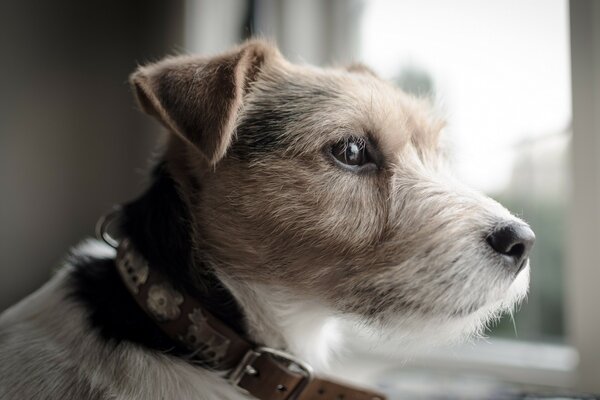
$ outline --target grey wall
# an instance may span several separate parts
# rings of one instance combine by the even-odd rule
[[[76,0],[38,1],[25,0],[0,2],[0,311],[32,291],[46,280],[68,248],[92,233],[96,219],[114,203],[129,199],[141,191],[148,159],[159,130],[158,125],[137,111],[127,83],[128,75],[136,65],[182,49],[184,1],[80,1]]]

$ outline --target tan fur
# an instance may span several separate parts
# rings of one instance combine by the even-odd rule
[[[445,320],[477,314],[481,323],[496,309],[508,307],[525,294],[521,284],[518,288],[483,239],[497,223],[517,220],[499,204],[460,185],[446,173],[437,144],[442,123],[432,118],[426,102],[411,97],[364,68],[326,69],[290,64],[266,43],[251,41],[232,51],[208,60],[191,57],[172,58],[139,70],[131,78],[143,108],[175,132],[165,156],[185,198],[193,212],[197,257],[210,263],[220,275],[232,281],[283,287],[293,293],[317,299],[338,312],[380,322],[413,318]],[[377,146],[384,158],[380,170],[360,175],[336,167],[327,151],[330,145],[349,136],[368,136]],[[180,108],[167,108],[154,82],[162,81],[169,87],[187,91],[167,94],[178,99]],[[183,131],[187,119],[200,119],[198,131]],[[206,163],[192,149],[199,149],[210,162]],[[215,85],[215,73],[225,85]],[[236,85],[233,95],[228,87]],[[259,139],[269,143],[261,147]]]

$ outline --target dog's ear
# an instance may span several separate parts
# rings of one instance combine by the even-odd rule
[[[371,68],[364,64],[359,62],[355,62],[345,67],[347,71],[355,73],[360,73],[370,75],[374,77],[378,77],[378,76]]]
[[[145,112],[155,117],[168,129],[195,146],[211,165],[215,165],[225,154],[231,142],[235,127],[236,117],[245,93],[256,79],[264,64],[280,54],[275,48],[261,41],[250,41],[234,50],[212,58],[203,58],[188,56],[169,58],[152,65],[141,67],[131,76],[130,80],[140,105]]]

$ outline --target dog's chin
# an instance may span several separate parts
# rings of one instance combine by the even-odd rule
[[[353,334],[357,336],[357,341],[363,349],[385,356],[408,358],[435,348],[456,344],[483,337],[490,325],[498,321],[501,316],[510,312],[526,297],[529,285],[530,268],[528,263],[508,286],[491,294],[489,302],[467,314],[461,313],[456,313],[445,316],[439,314],[431,316],[399,315],[391,322],[370,324],[357,320],[349,320]]]

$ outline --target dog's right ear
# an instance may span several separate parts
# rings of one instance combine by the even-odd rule
[[[191,56],[169,58],[152,65],[140,67],[130,78],[139,103],[145,112],[156,117],[164,126],[197,148],[211,166],[216,164],[225,154],[231,143],[238,111],[242,103],[244,94],[248,91],[250,86],[257,78],[263,65],[280,54],[275,48],[261,41],[250,41],[234,50],[209,59]]]
[[[364,64],[359,62],[355,62],[348,65],[345,67],[347,71],[355,73],[360,73],[370,75],[377,78],[379,77],[371,68]]]

